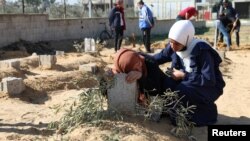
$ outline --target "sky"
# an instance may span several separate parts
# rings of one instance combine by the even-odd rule
[[[72,4],[78,3],[78,0],[67,0],[67,3]],[[56,2],[63,2],[63,0],[56,0]],[[18,0],[5,0],[8,1],[12,1],[13,2]]]
[[[78,0],[67,0],[67,1],[69,4],[73,4],[78,3]],[[56,0],[56,2],[62,2],[62,0]]]

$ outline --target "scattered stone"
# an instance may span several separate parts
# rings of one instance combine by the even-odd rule
[[[56,55],[59,56],[63,56],[64,55],[64,51],[56,51]]]
[[[79,69],[80,71],[89,72],[93,74],[96,74],[98,70],[98,68],[96,64],[94,63],[90,63],[88,64],[84,64],[79,66]]]

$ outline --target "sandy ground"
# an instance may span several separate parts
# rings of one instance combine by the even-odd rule
[[[0,140],[21,140],[25,141],[42,140],[49,140],[56,141],[63,140],[96,141],[118,139],[122,141],[183,141],[188,139],[182,138],[177,138],[171,135],[170,131],[173,127],[168,119],[164,118],[158,123],[150,121],[146,121],[142,118],[138,117],[125,117],[123,121],[107,121],[106,125],[102,127],[91,127],[86,125],[82,125],[74,130],[74,131],[63,136],[57,135],[55,131],[47,129],[48,122],[59,120],[62,115],[67,103],[71,103],[78,98],[78,94],[82,91],[80,88],[86,88],[95,86],[96,82],[93,78],[85,76],[90,75],[77,71],[77,65],[93,62],[97,62],[100,66],[112,64],[112,59],[113,49],[106,49],[100,52],[101,58],[89,55],[75,54],[76,53],[67,54],[63,57],[58,59],[58,66],[53,70],[44,70],[30,66],[26,66],[22,71],[18,70],[1,71],[1,78],[8,76],[19,76],[25,78],[25,84],[30,87],[20,96],[11,98],[4,94],[0,94]],[[223,63],[221,69],[223,73],[226,84],[223,95],[216,101],[218,108],[219,115],[217,124],[250,124],[250,110],[247,109],[250,104],[250,73],[248,73],[250,56],[249,46],[245,46],[244,49],[238,49],[226,53],[226,58]],[[200,141],[207,141],[207,127],[196,127],[193,131],[193,135]],[[55,114],[55,110],[53,107],[63,107],[58,114]],[[71,81],[73,79],[76,81]]]

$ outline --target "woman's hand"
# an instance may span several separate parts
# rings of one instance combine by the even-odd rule
[[[184,79],[185,75],[185,73],[179,70],[175,69],[173,69],[172,78],[175,80],[180,80]]]
[[[114,75],[118,73],[114,68],[105,68],[105,75],[109,77],[113,77]]]
[[[132,83],[136,81],[142,77],[142,72],[136,71],[131,71],[127,74],[126,79],[126,80],[128,83]]]

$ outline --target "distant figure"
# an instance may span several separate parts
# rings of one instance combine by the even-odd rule
[[[111,29],[115,31],[115,50],[116,52],[120,49],[123,38],[124,30],[126,29],[126,25],[124,15],[123,0],[117,0],[115,6],[111,11],[109,15],[109,24],[111,28]]]
[[[146,49],[149,54],[151,51],[150,47],[151,43],[150,40],[150,36],[151,28],[155,27],[154,26],[154,23],[153,14],[151,10],[146,6],[142,0],[141,0],[137,3],[140,10],[139,13],[139,28],[140,28],[142,32],[143,42]]]
[[[180,11],[177,17],[176,16],[176,21],[183,20],[188,20],[192,17],[194,17],[198,16],[198,11],[193,7],[188,7]]]
[[[223,6],[220,16],[220,18],[224,25],[225,26],[230,38],[231,38],[231,36],[232,32],[235,31],[236,39],[236,43],[239,48],[240,40],[239,42],[240,38],[239,36],[240,26],[241,26],[239,18],[237,12],[232,6],[229,2],[228,0],[223,0]],[[222,35],[220,40],[223,40],[223,36]],[[231,39],[230,40],[230,46],[231,44]]]

